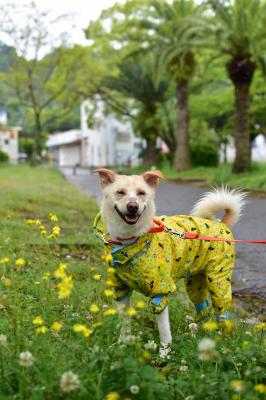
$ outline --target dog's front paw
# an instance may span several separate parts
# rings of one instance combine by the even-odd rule
[[[159,353],[161,358],[168,358],[170,357],[171,349],[170,344],[164,344],[162,342],[160,348]]]

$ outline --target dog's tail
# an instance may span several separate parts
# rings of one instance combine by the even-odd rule
[[[238,220],[241,214],[243,207],[246,202],[246,193],[243,192],[237,189],[229,189],[225,186],[219,188],[213,188],[213,190],[204,194],[200,200],[196,203],[192,211],[192,216],[194,216],[209,219],[215,219],[216,214],[220,211],[224,211],[224,215],[222,221],[224,223],[229,227],[235,224]]]

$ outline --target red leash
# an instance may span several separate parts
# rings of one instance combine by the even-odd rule
[[[230,239],[215,237],[206,236],[187,232],[177,232],[173,230],[170,228],[165,227],[163,223],[159,220],[154,219],[154,221],[153,221],[155,225],[150,229],[149,233],[159,233],[165,231],[167,231],[180,237],[180,238],[187,239],[192,239],[208,241],[218,241],[234,243],[247,243],[262,244],[266,244],[266,240],[248,240],[234,239]],[[119,241],[115,241],[109,240],[108,242],[112,244],[119,245],[123,245],[122,241],[137,239],[134,237],[127,238],[123,238],[117,237]]]
[[[209,241],[221,241],[225,242],[242,243],[249,243],[262,244],[266,244],[266,240],[249,240],[233,239],[229,239],[214,237],[212,237],[201,235],[190,233],[184,233],[183,238],[188,239],[195,239]]]

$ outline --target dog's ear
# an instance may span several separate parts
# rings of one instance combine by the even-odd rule
[[[114,172],[108,169],[103,168],[99,168],[95,170],[92,172],[98,173],[100,178],[101,185],[103,188],[112,183],[115,181],[116,175]]]
[[[151,186],[152,188],[156,188],[159,182],[159,179],[163,179],[164,177],[160,170],[153,170],[155,171],[150,171],[146,172],[143,174],[143,178],[147,184]]]

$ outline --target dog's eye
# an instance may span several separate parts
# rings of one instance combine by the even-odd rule
[[[123,190],[119,190],[115,193],[118,195],[122,196],[126,194],[127,193]]]
[[[137,193],[137,195],[142,196],[146,195],[145,191],[141,190],[140,189]]]

